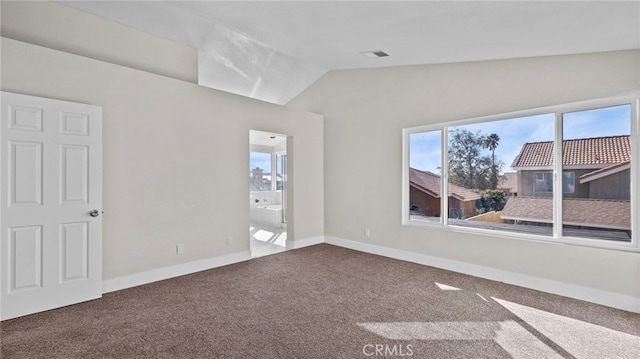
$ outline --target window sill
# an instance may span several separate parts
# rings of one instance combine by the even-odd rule
[[[570,237],[557,237],[534,234],[523,233],[494,229],[488,229],[450,225],[445,225],[441,222],[410,219],[403,221],[403,226],[430,229],[434,229],[451,232],[458,233],[492,237],[530,241],[534,242],[557,245],[568,245],[632,252],[640,252],[638,247],[633,238],[630,242],[613,242],[605,240]]]

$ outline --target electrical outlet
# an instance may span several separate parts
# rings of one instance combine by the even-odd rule
[[[232,236],[228,236],[227,239],[227,245],[229,246],[233,245],[234,238]]]
[[[365,228],[364,231],[364,236],[366,237],[370,237],[371,235],[371,233],[370,228]]]
[[[177,244],[176,249],[177,254],[179,255],[184,253],[185,249],[184,244],[180,243],[181,244]]]

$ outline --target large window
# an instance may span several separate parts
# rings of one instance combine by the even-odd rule
[[[626,98],[571,104],[501,116],[494,116],[445,124],[418,127],[404,130],[405,156],[405,169],[403,216],[405,224],[430,225],[467,228],[471,230],[508,232],[518,237],[533,238],[610,247],[637,248],[637,241],[634,237],[633,204],[639,194],[631,186],[637,175],[634,155],[637,151],[637,98]]]

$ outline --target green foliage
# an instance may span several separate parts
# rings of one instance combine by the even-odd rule
[[[489,149],[492,153],[492,165],[491,169],[490,188],[495,189],[497,188],[498,178],[498,170],[496,166],[495,157],[495,150],[498,146],[500,138],[497,134],[493,133],[486,137],[485,138],[484,143],[485,147]]]
[[[507,201],[506,194],[504,191],[496,190],[487,190],[481,193],[481,197],[476,204],[477,210],[484,209],[483,213],[493,211],[501,211],[504,207]]]
[[[476,203],[476,208],[474,214],[471,216],[477,216],[486,213],[486,210],[483,206],[482,208],[482,204],[481,200],[478,200]]]
[[[499,161],[495,162],[495,149],[498,145],[499,138],[497,134],[493,134],[489,136],[482,135],[480,131],[473,133],[467,130],[457,128],[449,132],[449,169],[450,181],[465,188],[474,189],[496,189],[498,180],[498,174],[503,164]],[[483,153],[486,147],[493,151],[491,157]]]

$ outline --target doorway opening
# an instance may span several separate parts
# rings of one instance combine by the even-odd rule
[[[287,239],[287,203],[288,195],[287,136],[269,132],[250,130],[249,188],[250,214],[250,250],[253,258],[285,251]]]

